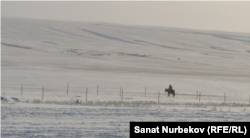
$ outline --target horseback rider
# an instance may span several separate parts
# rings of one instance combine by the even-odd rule
[[[173,90],[171,84],[169,86],[169,90]]]
[[[175,89],[174,91],[172,87],[170,83],[169,88],[170,89],[165,89],[165,92],[168,92],[168,96],[170,96],[170,94],[172,94],[174,98],[175,94]]]

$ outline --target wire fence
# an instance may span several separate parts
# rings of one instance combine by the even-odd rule
[[[22,98],[24,97],[28,97],[28,99],[36,99],[49,100],[53,99],[60,100],[65,100],[71,98],[79,99],[82,101],[95,100],[118,101],[145,101],[166,102],[204,102],[235,103],[245,103],[250,104],[250,96],[238,95],[231,95],[226,93],[219,95],[210,95],[197,91],[192,93],[175,93],[175,98],[171,95],[169,97],[167,92],[155,90],[145,88],[139,89],[123,89],[122,87],[112,88],[104,88],[97,85],[94,87],[73,87],[68,84],[64,86],[50,86],[46,85],[45,87],[40,85],[35,85],[3,86],[1,87],[2,93],[9,96]]]

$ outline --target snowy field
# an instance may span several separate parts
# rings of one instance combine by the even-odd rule
[[[1,137],[129,137],[129,121],[250,121],[250,61],[250,34],[245,33],[193,30],[163,27],[131,26],[93,22],[67,22],[12,18],[1,18],[1,121]],[[168,97],[164,90],[171,84],[176,92],[176,97]],[[196,96],[197,92],[201,93],[200,103]],[[88,90],[86,103],[86,88]],[[76,100],[82,102],[76,105]],[[44,87],[44,96],[41,95]],[[123,88],[123,96],[120,95]],[[226,96],[224,105],[224,96]]]
[[[31,104],[2,104],[2,114],[1,118],[2,120],[1,127],[2,131],[1,137],[25,137],[29,138],[34,137],[88,137],[100,137],[104,138],[117,137],[129,137],[129,122],[132,121],[249,121],[250,113],[242,110],[241,112],[229,111],[235,108],[222,108],[217,111],[204,107],[176,106],[157,106],[153,108],[139,108],[117,107],[97,107],[85,106],[53,105]]]

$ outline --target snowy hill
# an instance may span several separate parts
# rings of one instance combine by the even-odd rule
[[[250,34],[226,32],[193,30],[161,27],[131,26],[104,23],[70,22],[39,20],[15,18],[2,18],[1,23],[1,103],[1,137],[8,137],[97,137],[129,137],[129,122],[166,121],[175,121],[179,122],[186,121],[249,121],[250,83]],[[164,90],[171,84],[176,93],[175,97],[168,97]],[[198,100],[198,91],[201,96]]]
[[[250,80],[250,34],[241,33],[193,30],[162,27],[134,26],[130,26],[115,24],[84,22],[69,22],[42,20],[14,18],[2,18],[2,39],[1,43],[2,55],[2,85],[13,84],[19,85],[23,84],[46,85],[52,84],[62,86],[69,82],[76,86],[91,86],[102,85],[108,87],[120,87],[120,86],[133,88],[144,87],[151,87],[162,90],[170,84],[183,92],[195,92],[200,89],[204,90],[221,88],[220,92],[235,91],[239,88],[246,92],[250,87],[246,85]],[[224,90],[223,86],[216,84],[221,80],[233,81]],[[199,86],[199,88],[194,88],[194,86]],[[202,86],[196,83],[202,83]],[[193,82],[189,80],[193,78]]]
[[[189,74],[196,75],[196,72],[202,72],[202,75],[233,75],[241,76],[250,75],[249,71],[250,63],[248,62],[250,55],[250,34],[229,33],[221,32],[203,31],[169,28],[151,27],[129,26],[100,23],[63,22],[55,21],[2,18],[2,23],[2,67],[9,66],[9,62],[15,64],[21,61],[8,61],[14,56],[10,55],[19,53],[18,57],[23,58],[22,66],[29,64],[29,66],[54,66],[51,68],[58,68],[63,69],[69,67],[76,67],[87,66],[89,70],[105,67],[105,71],[112,71],[116,70],[134,72],[134,69],[140,72],[145,71],[152,74],[157,73],[164,75],[173,74],[177,75]],[[54,62],[64,61],[63,63],[54,64]],[[68,55],[74,55],[74,57],[68,57]],[[121,52],[121,57],[118,56]],[[173,69],[177,71],[170,71]]]

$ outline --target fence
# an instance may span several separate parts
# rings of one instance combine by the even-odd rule
[[[31,100],[35,99],[50,100],[64,100],[75,99],[83,101],[123,101],[152,101],[160,103],[165,102],[180,102],[178,103],[185,102],[204,102],[235,103],[246,103],[250,104],[250,95],[246,97],[245,95],[239,96],[231,95],[226,93],[219,95],[208,95],[203,92],[197,91],[192,93],[194,94],[188,93],[176,93],[174,99],[171,94],[169,98],[167,92],[156,90],[148,90],[147,87],[139,89],[125,89],[121,87],[113,88],[106,88],[96,85],[96,87],[72,87],[69,83],[64,86],[36,86],[32,85],[6,86],[2,86],[2,95],[23,99],[27,99]]]

